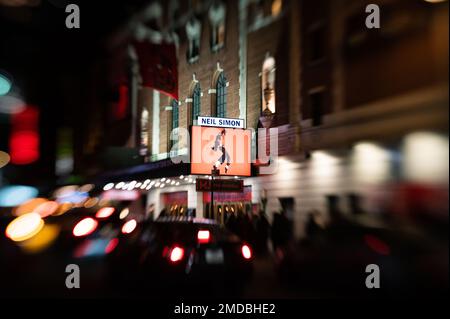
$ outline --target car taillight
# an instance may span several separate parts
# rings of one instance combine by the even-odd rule
[[[88,235],[95,231],[98,225],[98,223],[95,219],[88,217],[89,218],[85,218],[76,224],[73,230],[73,234],[75,237],[79,237]]]
[[[208,230],[199,230],[197,234],[197,239],[198,243],[202,244],[207,243],[209,243],[210,239],[210,231]]]
[[[108,243],[105,248],[105,253],[108,254],[112,252],[117,246],[119,242],[120,241],[116,238],[112,238]]]
[[[184,249],[178,246],[174,246],[170,252],[170,261],[174,263],[179,261],[183,259],[184,253]]]
[[[247,245],[242,245],[241,250],[242,256],[246,259],[250,259],[252,256],[252,252],[249,246]]]

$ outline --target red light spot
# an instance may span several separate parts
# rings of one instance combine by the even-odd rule
[[[250,247],[247,245],[243,245],[241,249],[242,254],[245,259],[250,259],[252,257],[252,253]]]
[[[26,165],[35,162],[39,157],[39,140],[38,127],[39,113],[38,109],[32,106],[27,106],[24,111],[13,115],[11,121],[11,132],[9,144],[10,149],[11,163],[18,165]]]
[[[181,261],[184,255],[184,249],[180,247],[176,246],[173,248],[172,249],[170,255],[170,260],[175,263],[175,262]]]
[[[109,241],[109,242],[105,248],[105,253],[108,254],[112,252],[117,246],[119,242],[120,241],[116,238],[113,238],[113,239]]]
[[[390,249],[388,245],[383,241],[377,237],[372,235],[364,235],[364,240],[367,245],[374,251],[379,254],[384,255],[389,255],[390,253]]]
[[[36,161],[39,157],[39,137],[37,133],[32,131],[21,131],[19,132],[13,132],[10,137],[10,150],[11,164],[22,165],[30,164]]]

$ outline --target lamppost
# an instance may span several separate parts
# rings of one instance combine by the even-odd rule
[[[214,167],[211,172],[211,215],[215,214],[214,213],[214,177],[220,175],[220,170]]]

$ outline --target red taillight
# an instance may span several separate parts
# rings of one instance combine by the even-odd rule
[[[98,225],[98,222],[92,218],[88,217],[89,218],[85,218],[76,224],[73,230],[73,234],[75,237],[79,237],[88,235],[95,231]]]
[[[199,230],[197,234],[197,239],[198,243],[202,244],[207,243],[209,243],[210,239],[210,231],[208,230]]]
[[[180,247],[176,246],[175,247],[174,246],[170,252],[170,261],[175,263],[183,259],[184,253],[184,249]]]
[[[120,241],[116,238],[114,238],[110,240],[105,248],[105,253],[108,254],[112,252],[117,246],[119,242]]]
[[[252,252],[249,246],[247,245],[243,245],[241,248],[241,250],[242,254],[245,259],[250,259],[252,256]]]

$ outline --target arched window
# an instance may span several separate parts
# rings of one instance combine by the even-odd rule
[[[276,109],[275,100],[276,91],[275,90],[275,59],[267,54],[263,64],[261,76],[262,100],[262,110],[261,110],[263,114],[268,114],[275,113]]]
[[[194,124],[201,112],[201,91],[200,84],[197,82],[194,87],[193,91],[192,92],[192,116],[191,123]]]
[[[222,71],[218,77],[216,85],[216,116],[219,117],[226,117],[226,97],[227,93],[226,89],[227,85],[227,81],[225,76],[223,72]]]
[[[179,109],[178,100],[177,102],[174,98],[171,103],[172,112],[171,131],[172,131],[178,128],[179,126]],[[170,143],[171,149],[176,142],[178,138],[178,134],[174,134],[175,140],[171,140]]]

